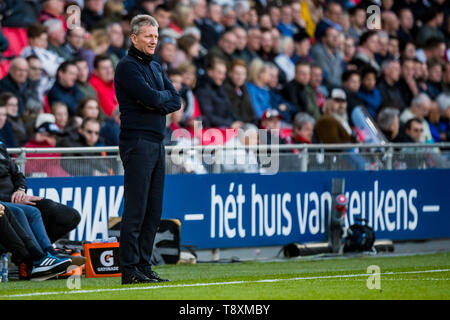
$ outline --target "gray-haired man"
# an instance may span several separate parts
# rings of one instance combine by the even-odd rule
[[[132,44],[127,55],[121,60],[117,66],[115,78],[115,88],[120,110],[121,128],[119,144],[120,155],[124,166],[124,205],[121,228],[120,245],[120,262],[122,274],[122,284],[144,283],[166,281],[158,276],[151,268],[151,259],[154,240],[160,221],[162,209],[165,167],[165,153],[163,141],[166,124],[166,115],[175,111],[181,107],[181,100],[179,94],[172,85],[160,64],[152,59],[158,42],[158,23],[153,17],[146,15],[136,15],[130,23],[130,36]]]

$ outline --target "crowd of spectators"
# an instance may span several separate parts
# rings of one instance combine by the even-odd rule
[[[353,0],[266,0],[125,0],[45,0],[41,1],[3,1],[0,7],[2,15],[2,31],[0,47],[4,53],[2,62],[9,64],[0,84],[0,139],[9,147],[32,146],[88,146],[117,145],[120,128],[120,117],[114,87],[115,68],[119,60],[126,55],[130,44],[127,40],[130,19],[137,14],[151,14],[159,22],[159,44],[154,59],[158,60],[183,98],[182,110],[168,117],[168,143],[175,129],[183,128],[192,133],[199,122],[203,128],[247,128],[252,125],[263,129],[269,115],[277,118],[275,129],[281,129],[281,143],[335,143],[364,142],[364,128],[356,128],[351,115],[357,107],[364,108],[389,142],[433,142],[450,141],[450,5],[448,0],[383,0],[375,1]],[[7,56],[9,46],[16,48],[13,29],[26,30],[26,45],[13,55]],[[410,133],[411,125],[421,122],[420,139]],[[372,4],[379,8],[379,16],[375,16],[366,10]]]

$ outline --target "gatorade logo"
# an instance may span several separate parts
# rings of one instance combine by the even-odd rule
[[[110,267],[114,265],[114,261],[113,252],[112,250],[105,250],[100,256],[100,261],[102,265],[106,267]]]

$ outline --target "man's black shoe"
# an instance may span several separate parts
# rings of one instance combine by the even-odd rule
[[[148,278],[146,275],[141,272],[137,270],[129,274],[122,274],[122,285],[127,284],[132,284],[151,283],[155,283],[160,282],[155,279]]]
[[[155,280],[158,282],[167,282],[171,280],[161,278],[157,273],[152,270],[150,266],[146,266],[144,267],[138,267],[139,271],[141,271],[144,275],[150,279]]]

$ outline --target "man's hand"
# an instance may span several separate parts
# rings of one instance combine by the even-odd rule
[[[11,202],[14,203],[29,205],[34,205],[36,204],[35,201],[38,201],[42,199],[42,197],[33,196],[27,195],[24,191],[20,190],[16,190],[18,191],[14,192],[11,198]]]
[[[5,207],[1,204],[0,205],[0,219],[4,214]]]

